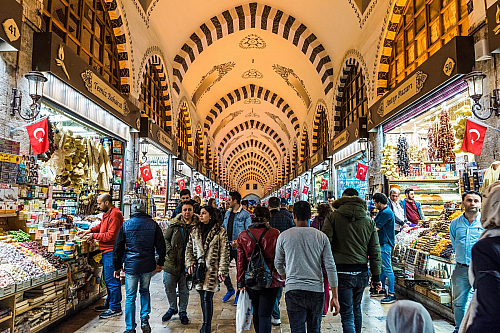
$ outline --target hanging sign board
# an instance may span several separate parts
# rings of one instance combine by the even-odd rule
[[[155,123],[150,119],[146,117],[140,117],[140,127],[139,138],[146,138],[158,144],[160,148],[165,148],[163,149],[166,153],[170,153],[177,156],[177,145],[174,139]]]
[[[87,91],[99,98],[109,106],[115,110],[123,115],[127,115],[130,111],[127,104],[125,99],[116,91],[111,88],[108,84],[98,77],[95,73],[90,70],[86,70],[80,74],[81,78],[84,82]]]
[[[492,53],[500,53],[500,1],[497,1],[487,9],[487,13],[488,31],[488,39],[489,51]]]
[[[4,0],[2,3],[2,9],[0,12],[0,21],[1,25],[0,30],[0,51],[18,51],[21,46],[21,31],[23,8],[17,1],[13,0]]]

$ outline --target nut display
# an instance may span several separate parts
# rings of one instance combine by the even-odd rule
[[[395,158],[394,151],[395,147],[388,142],[387,142],[383,150],[381,150],[382,155],[381,168],[381,174],[383,174],[387,176],[387,177],[391,177],[398,178],[398,175],[396,169],[395,162]]]

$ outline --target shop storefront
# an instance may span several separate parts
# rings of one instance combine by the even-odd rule
[[[169,218],[168,210],[174,210],[177,202],[170,202],[169,197],[170,181],[172,177],[172,155],[176,155],[177,146],[175,140],[149,118],[142,117],[139,136],[139,145],[140,155],[137,159],[142,169],[149,164],[149,170],[145,172],[148,173],[150,169],[152,178],[144,183],[144,177],[141,178],[144,191],[137,188],[135,192],[144,194],[148,200],[148,210],[149,214],[158,219],[163,218]],[[143,176],[150,178],[147,174]]]
[[[186,188],[190,190],[192,194],[195,193],[195,186],[193,181],[194,172],[196,172],[195,165],[195,160],[193,155],[189,154],[186,150],[179,146],[178,148],[180,152],[180,158],[176,158],[172,164],[174,168],[173,176],[171,184],[171,189],[169,201],[169,209],[171,208],[170,203],[171,202],[174,209],[177,204],[180,200],[180,191]]]
[[[353,188],[357,190],[360,197],[366,200],[368,197],[368,178],[366,174],[366,168],[369,164],[368,159],[369,153],[367,150],[367,135],[366,118],[359,118],[352,123],[334,139],[330,141],[328,150],[332,154],[329,158],[333,164],[333,173],[335,181],[332,189],[335,197],[339,199],[346,188]],[[359,168],[365,171],[358,175]]]
[[[315,154],[310,158],[311,171],[312,175],[312,195],[313,199],[312,203],[316,206],[320,203],[326,203],[328,199],[328,188],[330,180],[330,167],[328,159],[324,160],[326,155],[326,147],[324,147]]]
[[[473,154],[465,153],[458,149],[461,145],[466,122],[471,115],[471,103],[463,76],[472,71],[474,60],[472,37],[455,37],[379,101],[370,108],[368,119],[368,130],[379,130],[385,143],[382,152],[381,173],[385,175],[386,194],[392,188],[400,189],[404,199],[404,191],[409,188],[414,190],[416,201],[421,203],[425,218],[416,225],[409,225],[396,236],[396,244],[393,254],[393,261],[398,277],[398,290],[424,303],[434,311],[448,318],[453,319],[451,300],[451,274],[455,265],[449,234],[449,226],[452,219],[460,215],[461,192],[470,189],[479,189],[477,178],[477,168]]]

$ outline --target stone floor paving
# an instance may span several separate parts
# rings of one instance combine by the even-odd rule
[[[157,274],[152,278],[150,287],[152,308],[150,322],[153,332],[198,333],[202,324],[202,313],[198,294],[195,290],[191,291],[188,309],[189,325],[181,325],[177,314],[168,322],[162,323],[161,318],[168,308],[168,302],[163,287],[161,274]],[[103,299],[74,316],[63,322],[53,329],[51,333],[91,333],[123,332],[125,328],[124,315],[105,320],[98,319],[98,313],[93,310],[95,306],[103,304]],[[367,289],[362,303],[363,319],[363,332],[370,332],[377,333],[385,331],[386,314],[391,305],[382,305],[379,298],[370,298]],[[222,284],[222,290],[214,294],[214,316],[212,326],[212,332],[231,333],[235,332],[235,317],[236,307],[229,303],[222,303],[221,299],[225,293],[225,288]],[[342,332],[340,320],[340,315],[333,317],[330,313],[322,321],[321,332]],[[454,330],[451,324],[437,315],[431,313],[435,327],[436,333],[450,333]],[[284,297],[281,306],[282,326],[273,327],[272,333],[280,332],[290,333]],[[139,296],[137,302],[137,319],[140,324],[139,313]],[[231,269],[232,278],[235,274],[234,265]],[[137,333],[142,332],[138,326]],[[254,332],[253,327],[249,332]],[[125,296],[124,287],[122,291]]]

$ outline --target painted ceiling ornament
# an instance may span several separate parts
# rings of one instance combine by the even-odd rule
[[[290,135],[286,126],[280,118],[276,115],[270,112],[266,111],[265,113],[278,124],[285,134],[287,135],[288,139],[290,139]]]
[[[245,117],[250,118],[260,118],[260,114],[259,116],[258,114],[254,112],[253,107],[250,113],[249,111],[249,113],[245,115]]]
[[[308,109],[311,104],[311,99],[303,81],[298,76],[293,69],[282,66],[278,64],[274,64],[273,67],[274,71],[284,79],[288,86],[290,86],[296,93],[298,97],[302,99]]]
[[[213,66],[211,70],[205,75],[201,79],[192,97],[192,102],[196,105],[203,95],[207,92],[229,72],[234,68],[236,62],[229,62]]]
[[[247,98],[244,102],[244,104],[261,104],[261,102],[259,98],[251,97],[253,98]]]
[[[222,128],[224,128],[226,125],[244,112],[244,110],[237,110],[239,111],[235,111],[229,114],[221,120],[220,124],[218,125],[213,134],[213,138],[215,139],[215,138]]]
[[[262,73],[256,69],[249,69],[242,74],[242,78],[247,79],[263,79],[264,77]]]
[[[239,43],[240,48],[245,49],[262,49],[266,48],[266,42],[259,36],[255,34],[250,34],[242,39]]]

